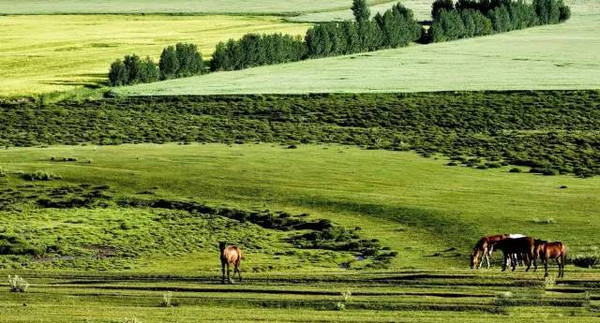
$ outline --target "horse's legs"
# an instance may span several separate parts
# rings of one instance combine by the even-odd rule
[[[231,281],[230,272],[230,265],[231,264],[227,263],[227,279],[229,283],[233,282]]]
[[[488,270],[490,267],[490,259],[489,259],[491,256],[493,251],[493,247],[490,247],[490,248],[485,255],[486,259],[487,267]]]
[[[483,253],[481,255],[481,260],[478,265],[477,269],[481,269],[481,268],[483,264],[484,259],[485,259],[487,254],[487,250],[484,247]],[[489,266],[488,267],[489,269]]]
[[[562,264],[560,260],[560,256],[555,259],[555,260],[557,264],[558,268],[558,278],[561,278],[562,276]]]
[[[545,256],[542,260],[542,261],[544,265],[545,274],[544,277],[548,277],[548,260]]]
[[[526,254],[528,253],[524,254],[523,253],[522,257],[525,262],[527,266],[526,271],[527,272],[529,271],[531,267],[531,263],[533,258],[531,254]]]
[[[239,265],[239,264],[235,266],[234,276],[235,276],[235,272],[237,271],[240,282],[242,282],[241,269],[240,271]]]
[[[506,270],[508,261],[508,257],[509,257],[507,253],[504,253],[503,260],[503,266],[502,271],[504,272]]]
[[[222,282],[224,285],[225,281],[225,264],[222,260]]]

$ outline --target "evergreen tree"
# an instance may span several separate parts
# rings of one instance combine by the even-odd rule
[[[360,49],[358,32],[356,23],[352,22],[343,22],[340,26],[342,35],[345,39],[346,46],[343,54],[350,54],[358,52]]]
[[[175,48],[172,46],[168,46],[162,51],[159,63],[160,75],[161,79],[166,80],[164,79],[169,79],[177,77],[177,73],[179,69],[180,65],[176,52]]]
[[[367,5],[366,0],[353,0],[353,4],[351,8],[352,11],[355,18],[356,22],[368,21],[370,18],[370,11]]]
[[[132,54],[133,55],[128,55],[124,57],[123,64],[124,64],[127,77],[127,84],[135,84],[141,82],[142,63],[139,56]]]
[[[127,73],[125,66],[121,59],[117,59],[111,64],[109,72],[109,84],[112,86],[122,86],[128,84]]]
[[[431,14],[432,18],[434,21],[438,19],[438,16],[441,10],[450,11],[454,10],[454,5],[452,0],[435,0],[432,5],[432,9]]]
[[[175,53],[177,60],[179,64],[178,68],[176,72],[176,77],[186,77],[201,74],[203,67],[203,62],[202,57],[197,48],[196,44],[191,44],[177,43],[175,49]]]
[[[558,15],[558,21],[562,22],[565,21],[569,20],[570,17],[571,19],[571,8],[570,8],[564,4],[562,0],[559,0]]]
[[[219,42],[216,46],[215,51],[212,56],[212,58],[210,62],[210,70],[213,71],[226,70],[227,62],[228,59],[226,51],[226,46],[224,42]]]
[[[140,70],[139,83],[149,83],[158,81],[160,77],[160,72],[158,67],[150,57],[146,57],[145,61],[140,61]]]

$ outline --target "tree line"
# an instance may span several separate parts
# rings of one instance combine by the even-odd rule
[[[291,62],[320,57],[340,55],[405,46],[421,37],[422,29],[413,16],[413,12],[399,3],[383,14],[377,13],[372,20],[371,15],[365,0],[354,0],[352,8],[356,21],[319,24],[308,30],[304,38],[280,34],[262,35],[253,33],[247,34],[238,40],[231,39],[226,42],[221,42],[217,45],[210,64],[205,68],[201,55],[194,44],[179,44],[165,48],[157,65],[149,57],[142,59],[136,55],[129,55],[112,63],[109,72],[109,82],[111,86],[120,86],[197,75],[207,71],[237,70],[257,66]]]
[[[421,36],[421,27],[414,19],[412,11],[398,4],[383,14],[377,13],[374,18],[370,20],[370,12],[364,0],[355,0],[352,7],[356,21],[334,22],[318,24],[306,32],[304,39],[281,34],[267,35],[247,34],[239,40],[230,39],[227,43],[222,42],[217,45],[211,64],[211,71],[228,70],[237,70],[255,66],[298,61],[307,59],[355,53],[404,46],[417,39]]]
[[[149,58],[142,59],[135,55],[129,55],[112,63],[109,72],[109,81],[111,86],[121,86],[196,75],[211,71],[238,70],[257,66],[284,63],[323,57],[350,54],[405,46],[418,40],[422,42],[438,42],[492,34],[544,24],[553,24],[565,21],[570,18],[570,9],[560,0],[533,0],[532,4],[510,0],[459,0],[455,3],[451,0],[436,0],[432,5],[432,24],[427,33],[414,18],[412,11],[398,3],[384,13],[378,13],[372,18],[365,0],[353,0],[352,10],[355,21],[333,22],[318,24],[307,31],[304,38],[280,34],[269,35],[250,33],[237,40],[232,39],[218,44],[209,64],[205,64],[195,44],[179,44],[165,48],[162,53],[158,65]]]
[[[195,44],[189,44],[179,43],[174,46],[166,47],[162,52],[158,65],[149,57],[142,59],[138,56],[134,54],[125,56],[123,59],[118,59],[111,64],[109,71],[109,82],[111,86],[119,86],[155,82],[161,80],[197,75],[202,73],[204,63],[202,57]]]
[[[503,0],[459,0],[455,3],[451,0],[436,0],[432,6],[432,16],[433,22],[428,34],[430,41],[438,42],[498,33],[527,28],[538,25],[559,23],[570,19],[570,8],[564,4],[562,0],[535,0],[530,4],[521,1]]]

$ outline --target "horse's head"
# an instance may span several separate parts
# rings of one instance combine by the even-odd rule
[[[546,241],[539,239],[535,239],[534,242],[534,256],[539,257],[543,251],[544,248],[547,242],[548,241]]]
[[[476,269],[479,261],[479,257],[481,252],[479,249],[480,248],[474,248],[470,259],[470,265],[471,269]]]
[[[222,252],[226,247],[226,242],[222,241],[220,241],[219,244],[219,250]]]

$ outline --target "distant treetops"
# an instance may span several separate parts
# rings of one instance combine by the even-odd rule
[[[109,72],[109,81],[111,86],[118,86],[153,82],[180,77],[186,77],[201,74],[203,71],[203,59],[195,44],[190,44],[178,43],[175,47],[171,46],[165,48],[162,53],[158,66],[148,57],[143,60],[138,56],[134,54],[125,56],[123,60],[119,59],[112,63]]]
[[[129,55],[112,63],[109,72],[109,81],[111,86],[121,86],[197,75],[211,71],[238,70],[257,66],[283,63],[330,56],[343,55],[406,46],[415,41],[423,43],[436,42],[493,34],[545,24],[553,24],[565,21],[570,18],[570,9],[560,0],[533,0],[533,4],[527,4],[522,1],[504,0],[459,0],[455,3],[451,0],[436,0],[432,6],[432,23],[429,29],[423,28],[414,18],[412,11],[398,3],[384,13],[378,13],[372,18],[365,0],[353,0],[352,11],[356,20],[352,21],[320,23],[308,30],[305,37],[277,34],[263,35],[250,33],[237,40],[232,39],[218,43],[209,65],[204,63],[196,45],[179,43],[175,47],[169,46],[163,50],[158,66],[148,57],[142,60],[136,55]]]
[[[570,8],[564,4],[562,0],[534,0],[530,5],[522,1],[502,0],[458,0],[455,5],[451,0],[436,0],[432,6],[432,13],[433,23],[429,32],[430,41],[437,42],[505,32],[539,25],[560,23],[570,18]]]

